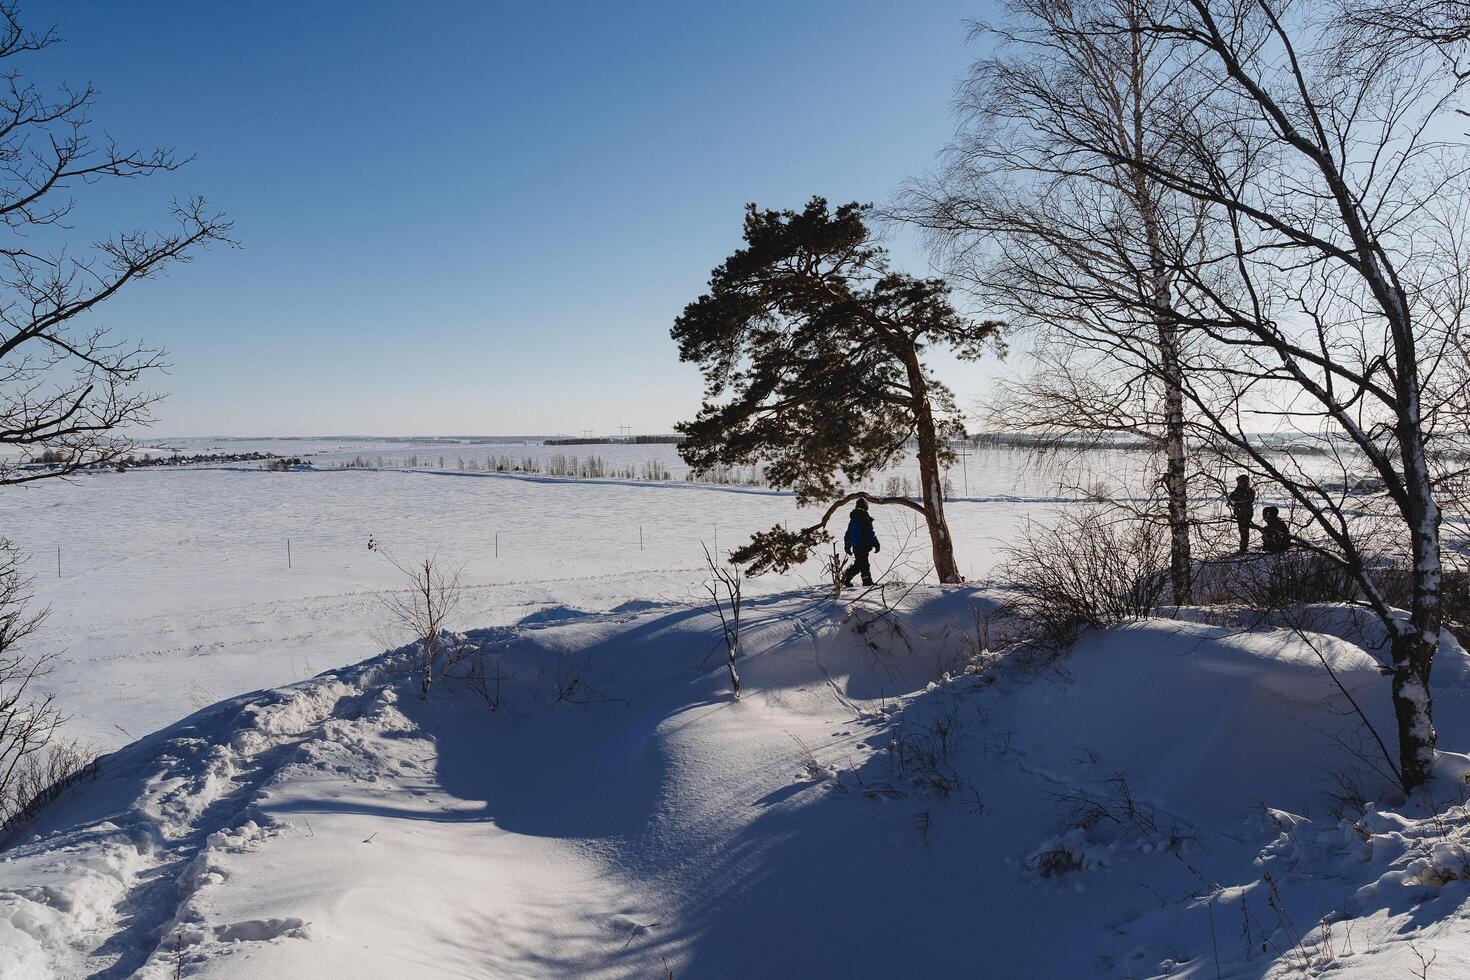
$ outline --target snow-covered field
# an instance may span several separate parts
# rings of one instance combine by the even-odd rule
[[[59,654],[53,683],[76,735],[110,750],[97,775],[54,803],[0,859],[0,978],[85,977],[928,977],[1410,977],[1449,978],[1470,973],[1470,819],[1462,805],[1470,759],[1446,753],[1432,796],[1389,810],[1334,807],[1334,771],[1358,765],[1344,747],[1362,734],[1317,653],[1385,731],[1391,727],[1380,649],[1328,609],[1308,635],[1157,619],[1092,635],[1054,665],[978,658],[998,593],[986,585],[891,587],[888,613],[876,597],[832,599],[814,567],[751,583],[742,642],[743,697],[730,697],[715,615],[701,589],[702,544],[732,546],[752,530],[802,519],[789,496],[747,489],[534,479],[480,473],[194,469],[107,474],[0,496],[5,531],[35,555],[36,593],[54,612],[34,650]],[[456,619],[499,684],[499,707],[449,681],[422,700],[375,593],[399,582],[368,536],[409,560],[431,552],[463,569],[469,591]],[[1017,471],[1007,455],[968,462],[984,498],[952,503],[951,518],[966,575],[983,580],[1018,523],[1061,507],[1039,474]],[[1470,748],[1470,665],[1456,648],[1435,669],[1442,749]],[[879,518],[887,557],[908,532]]]
[[[776,523],[814,520],[787,495],[750,487],[710,487],[678,481],[647,484],[449,471],[324,470],[276,473],[243,467],[138,470],[84,475],[67,484],[46,480],[0,493],[0,529],[30,555],[37,601],[53,611],[33,650],[61,655],[50,682],[68,711],[70,732],[108,750],[227,696],[293,681],[403,641],[381,633],[387,621],[376,593],[401,585],[399,572],[366,545],[370,536],[404,562],[435,554],[450,567],[462,567],[468,589],[458,626],[504,625],[537,608],[559,604],[601,610],[632,599],[684,599],[701,593],[702,545],[726,550]],[[965,576],[984,578],[1017,523],[1055,506],[1056,490],[1044,475],[1021,466],[1024,457],[1005,450],[972,462],[987,496],[950,505]],[[922,555],[927,542],[907,513],[880,513],[879,531],[892,561],[906,540]],[[779,589],[816,582],[821,572],[815,562],[786,576],[755,581],[751,588]],[[672,447],[609,447],[673,458]],[[289,452],[292,442],[258,443],[263,451]],[[369,451],[365,443],[349,443],[343,454]]]

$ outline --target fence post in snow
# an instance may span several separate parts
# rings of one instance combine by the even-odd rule
[[[498,558],[498,530],[495,534],[495,538],[494,553],[496,558]]]
[[[644,550],[643,528],[640,524],[639,529],[639,540],[640,552]]]
[[[57,552],[57,577],[61,579],[61,547],[58,545]]]
[[[290,541],[288,537],[286,540],[286,550],[288,561],[288,569],[292,568],[291,550]]]

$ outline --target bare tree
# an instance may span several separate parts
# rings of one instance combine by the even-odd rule
[[[43,470],[0,461],[0,485],[69,474],[81,466],[117,460],[132,447],[118,430],[151,420],[150,409],[158,397],[135,386],[163,363],[161,351],[111,336],[105,327],[88,324],[87,315],[132,282],[153,276],[209,241],[228,241],[229,223],[209,210],[201,197],[172,205],[177,227],[159,234],[131,230],[89,244],[64,241],[76,206],[70,189],[110,178],[132,179],[177,169],[187,161],[168,149],[129,150],[108,139],[99,143],[90,134],[90,113],[98,93],[90,86],[46,91],[26,81],[17,64],[59,42],[54,30],[33,32],[22,25],[17,2],[0,1],[0,222],[10,233],[10,243],[0,243],[0,444],[21,448],[21,461],[45,447],[56,464]]]
[[[1347,43],[1377,52],[1388,58],[1417,58],[1428,52],[1438,55],[1446,68],[1459,84],[1470,82],[1470,0],[1367,0],[1346,0],[1341,5],[1341,26]],[[1459,114],[1470,116],[1470,110],[1458,108]]]
[[[374,541],[369,547],[382,554],[409,581],[406,588],[380,593],[380,601],[391,617],[392,625],[410,632],[416,641],[416,670],[421,676],[419,696],[426,699],[432,686],[446,675],[451,668],[463,661],[474,652],[474,648],[462,639],[449,633],[444,625],[462,600],[461,569],[450,571],[434,555],[409,565],[402,564]]]
[[[1183,377],[1186,334],[1183,321],[1171,314],[1183,285],[1170,262],[1198,238],[1201,218],[1198,202],[1163,185],[1135,160],[1176,159],[1168,107],[1189,100],[1201,83],[1182,42],[1168,36],[1094,29],[1099,20],[1139,26],[1165,11],[1170,0],[1009,0],[1005,24],[974,26],[973,36],[999,42],[995,52],[977,62],[959,88],[958,107],[965,121],[938,175],[908,187],[896,215],[926,228],[950,276],[1005,310],[1007,321],[1037,338],[1039,368],[1030,378],[1001,385],[988,401],[992,420],[1003,428],[1039,433],[1044,445],[1075,444],[1079,432],[1105,443],[1121,435],[1140,440],[1163,456],[1162,489],[1171,537],[1171,574],[1175,603],[1191,602],[1190,490]]]
[[[1186,0],[1153,11],[1144,23],[1117,18],[1092,25],[1099,32],[1161,39],[1196,53],[1189,63],[1208,82],[1202,102],[1169,105],[1174,156],[1119,155],[1170,192],[1195,200],[1211,216],[1198,242],[1176,244],[1169,263],[1187,285],[1172,308],[1143,303],[1140,311],[1167,314],[1199,342],[1187,359],[1183,390],[1200,436],[1269,478],[1313,521],[1317,547],[1352,575],[1392,638],[1392,694],[1398,725],[1400,775],[1406,791],[1424,783],[1434,758],[1435,741],[1429,680],[1442,625],[1441,513],[1431,447],[1441,420],[1433,397],[1466,315],[1464,276],[1444,273],[1457,264],[1465,236],[1466,178],[1462,149],[1435,141],[1436,123],[1451,106],[1454,84],[1436,65],[1389,59],[1343,42],[1325,7],[1294,7],[1282,0]],[[1344,447],[1372,475],[1385,506],[1324,480],[1297,456],[1275,453],[1260,432],[1306,431],[1340,458]],[[1387,513],[1407,563],[1386,570],[1364,546],[1363,510]],[[1407,617],[1395,611],[1391,580],[1407,576]]]
[[[742,576],[739,566],[732,563],[727,567],[719,566],[710,550],[705,547],[704,552],[711,579],[705,586],[720,618],[722,641],[726,651],[726,662],[734,696],[739,699],[742,683],[736,666],[739,654],[742,598]]]
[[[1385,57],[1382,50],[1354,43],[1331,8],[1276,0],[1102,0],[1080,4],[1016,0],[1025,28],[1001,33],[1036,57],[983,60],[965,91],[976,122],[934,191],[916,190],[907,210],[935,231],[956,272],[1013,306],[1011,320],[1042,320],[1063,341],[1048,388],[1028,406],[1043,420],[1089,415],[1102,431],[1150,431],[1139,422],[1163,420],[1163,438],[1253,470],[1275,484],[1316,529],[1300,538],[1349,573],[1392,637],[1392,695],[1398,721],[1400,782],[1409,791],[1427,779],[1435,744],[1429,676],[1443,621],[1440,488],[1433,441],[1451,419],[1457,381],[1450,373],[1467,312],[1464,148],[1436,141],[1437,121],[1453,108],[1460,80],[1428,60]],[[1306,448],[1285,437],[1293,432],[1313,437]],[[1384,562],[1395,550],[1408,561]]]

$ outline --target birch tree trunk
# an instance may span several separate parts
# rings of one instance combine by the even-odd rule
[[[1432,664],[1439,647],[1443,617],[1442,596],[1443,579],[1440,540],[1441,513],[1435,497],[1424,446],[1425,441],[1420,412],[1415,345],[1410,335],[1407,343],[1398,345],[1400,401],[1404,403],[1398,432],[1404,470],[1406,522],[1410,531],[1413,586],[1409,628],[1395,634],[1391,651],[1393,663],[1392,696],[1397,722],[1401,772],[1406,790],[1426,782],[1435,757],[1437,738],[1432,716],[1432,698],[1429,686]]]
[[[1189,508],[1181,366],[1179,362],[1179,341],[1177,328],[1172,324],[1161,324],[1159,328],[1165,393],[1165,437],[1166,465],[1164,478],[1170,530],[1170,556],[1171,578],[1174,605],[1187,605],[1193,603]]]
[[[1137,163],[1124,163],[1132,184],[1135,206],[1143,226],[1158,342],[1158,376],[1164,391],[1164,445],[1166,461],[1164,479],[1170,534],[1170,567],[1174,605],[1192,604],[1192,571],[1183,387],[1184,382],[1179,325],[1172,317],[1174,299],[1160,221],[1157,189]],[[1120,134],[1125,143],[1131,143],[1134,160],[1150,156],[1147,124],[1148,104],[1147,58],[1138,29],[1146,13],[1142,5],[1130,5],[1126,8],[1130,26],[1131,54],[1128,91],[1130,97],[1128,124]]]
[[[1158,379],[1162,384],[1164,396],[1163,418],[1165,461],[1164,485],[1170,531],[1170,568],[1174,605],[1192,604],[1192,567],[1183,386],[1184,382],[1179,326],[1162,311],[1172,310],[1173,300],[1156,213],[1146,180],[1137,168],[1133,169],[1138,208],[1143,219],[1148,248],[1153,301],[1158,339]]]

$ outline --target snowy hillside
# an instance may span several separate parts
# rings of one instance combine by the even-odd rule
[[[1396,810],[1334,815],[1332,770],[1355,764],[1343,747],[1359,730],[1317,652],[1381,726],[1388,706],[1372,651],[1343,638],[1153,620],[1091,636],[1056,664],[986,654],[993,596],[973,588],[917,587],[888,615],[874,597],[842,603],[811,589],[758,597],[746,609],[741,700],[729,696],[713,608],[685,602],[543,607],[513,623],[468,633],[499,683],[499,705],[449,681],[421,701],[403,649],[278,689],[224,700],[106,757],[98,775],[49,808],[0,864],[0,977],[39,977],[772,976],[1204,977],[1409,976],[1454,977],[1470,969],[1470,942],[1459,922],[1470,910],[1470,819],[1462,805],[1467,759],[1446,754],[1435,793]],[[1470,731],[1470,668],[1457,648],[1437,668],[1442,744],[1463,746]]]

